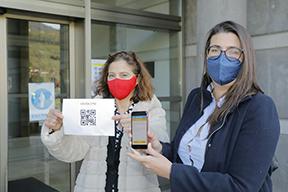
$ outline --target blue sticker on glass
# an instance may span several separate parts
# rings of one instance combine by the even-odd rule
[[[43,109],[47,109],[52,103],[54,101],[51,99],[52,93],[46,89],[40,88],[42,89],[37,89],[36,91],[32,93],[31,100],[32,103],[35,108],[43,110]]]

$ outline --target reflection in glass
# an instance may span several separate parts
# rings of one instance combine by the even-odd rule
[[[26,185],[32,187],[37,185],[45,187],[50,187],[62,191],[70,191],[70,174],[69,165],[59,161],[50,156],[48,152],[41,142],[40,135],[42,122],[29,122],[28,87],[28,83],[54,82],[56,99],[55,102],[55,107],[60,109],[61,103],[61,99],[69,95],[68,85],[69,81],[68,72],[68,46],[68,25],[52,24],[13,19],[8,19],[8,77],[9,81],[8,98],[9,101],[8,106],[8,143],[8,178],[9,182],[8,189],[14,189],[21,181]],[[39,187],[39,191],[43,190]]]

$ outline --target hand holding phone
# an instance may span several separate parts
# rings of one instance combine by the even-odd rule
[[[137,149],[147,149],[148,139],[147,140],[148,124],[148,119],[147,112],[143,111],[136,111],[131,113],[131,125],[132,139],[131,137],[132,143],[132,148]]]

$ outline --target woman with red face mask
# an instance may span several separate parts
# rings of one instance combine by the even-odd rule
[[[157,138],[161,140],[168,141],[168,136],[166,126],[165,111],[162,109],[161,104],[157,98],[153,93],[153,88],[151,82],[151,77],[144,65],[133,52],[120,51],[109,56],[103,69],[102,75],[98,83],[96,98],[115,98],[115,115],[113,118],[115,121],[115,136],[108,137],[104,136],[99,137],[69,136],[63,134],[62,124],[63,116],[61,112],[54,110],[50,111],[42,129],[41,137],[43,142],[47,147],[50,153],[56,158],[66,162],[71,162],[83,160],[80,172],[78,175],[74,192],[96,192],[100,191],[111,192],[124,192],[135,191],[139,192],[143,191],[160,192],[157,176],[148,170],[143,169],[142,165],[128,157],[127,154],[130,148],[130,130],[131,120],[130,116],[132,111],[146,111],[148,115],[149,126],[149,130],[154,133]]]

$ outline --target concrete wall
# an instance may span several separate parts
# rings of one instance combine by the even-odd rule
[[[288,31],[288,16],[287,12],[288,8],[288,4],[287,0],[249,0],[251,1],[247,1],[247,25],[249,30],[252,35],[266,34],[279,32],[284,31]]]
[[[226,0],[214,0],[216,1],[203,0],[199,1],[195,0],[183,0],[183,23],[184,49],[185,85],[186,95],[188,95],[191,89],[199,86],[202,74],[203,56],[205,37],[207,31],[217,23],[226,20],[232,20],[246,26],[252,37],[256,51],[257,78],[259,83],[267,95],[271,96],[276,104],[279,115],[281,127],[281,134],[278,146],[276,152],[276,156],[279,161],[280,168],[272,176],[275,192],[282,192],[287,191],[288,185],[288,157],[287,153],[288,139],[288,103],[287,99],[288,91],[288,16],[288,4],[287,0],[260,0],[240,1],[234,0],[230,1]]]
[[[287,99],[288,91],[288,55],[287,57],[288,49],[288,4],[287,0],[254,0],[250,1],[247,1],[247,26],[249,31],[253,36],[254,43],[256,50],[256,56],[257,78],[261,86],[267,95],[272,97],[276,105],[280,117],[281,135],[276,152],[276,156],[279,162],[279,169],[274,172],[272,179],[273,179],[274,192],[282,192],[287,191],[288,185],[288,155],[287,151],[288,141],[288,103]]]

